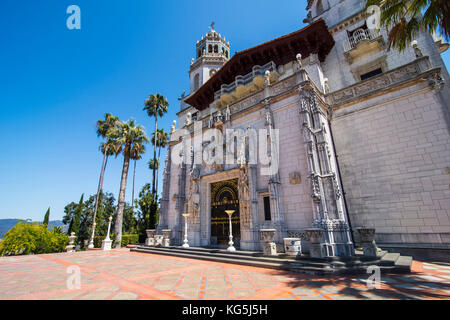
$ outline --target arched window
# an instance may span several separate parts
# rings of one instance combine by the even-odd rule
[[[216,45],[218,44],[214,45],[214,53],[218,53],[218,45]]]
[[[200,84],[199,74],[197,73],[194,78],[194,90],[197,90],[199,88]]]
[[[198,59],[201,55],[201,49],[198,49],[197,53],[197,57]]]
[[[212,46],[211,43],[208,47],[208,53],[212,53]]]
[[[228,50],[227,49],[225,53],[227,59],[228,58],[229,58]]]

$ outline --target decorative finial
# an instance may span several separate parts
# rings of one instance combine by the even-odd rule
[[[213,31],[214,31],[215,22],[213,20],[210,26],[210,30]]]
[[[329,90],[329,85],[328,78],[324,78],[324,85],[325,93],[329,93],[330,89]]]
[[[269,70],[266,70],[265,75],[265,80],[264,84],[266,88],[267,87],[270,85],[270,74],[271,74]]]

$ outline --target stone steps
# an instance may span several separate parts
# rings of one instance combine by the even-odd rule
[[[306,273],[319,274],[343,274],[366,273],[367,267],[371,265],[378,265],[383,273],[390,272],[409,272],[411,267],[412,261],[411,257],[403,257],[398,254],[390,254],[385,251],[380,251],[377,257],[366,257],[358,255],[354,257],[330,257],[322,259],[305,256],[299,257],[293,257],[282,254],[275,256],[265,256],[260,252],[242,251],[230,252],[220,249],[216,249],[193,247],[188,248],[176,247],[153,247],[142,245],[130,249],[131,251],[180,257],[243,265],[283,270]]]

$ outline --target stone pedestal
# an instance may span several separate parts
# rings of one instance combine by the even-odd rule
[[[310,249],[310,256],[313,258],[322,258],[326,256],[326,255],[323,248],[324,248],[324,243],[322,243],[324,230],[323,229],[315,228],[311,228],[305,230],[306,233],[311,242]]]
[[[287,255],[294,256],[300,256],[301,254],[301,239],[299,238],[284,238],[284,246],[285,252]]]
[[[76,238],[75,233],[73,232],[71,232],[71,235],[69,237],[69,242],[67,246],[66,247],[66,252],[74,252],[75,250],[74,251],[75,245],[74,247],[74,242]]]
[[[158,247],[162,246],[163,240],[163,236],[161,235],[155,235],[154,238],[154,245]]]
[[[274,240],[276,229],[260,229],[260,231],[262,242],[263,251],[264,255],[277,255],[276,245],[274,241]]]
[[[104,239],[103,241],[102,239],[102,245],[101,249],[107,251],[112,249],[112,240],[108,239]]]
[[[155,244],[155,238],[156,230],[154,229],[147,229],[146,231],[147,237],[145,241],[145,245],[150,246],[154,246]]]
[[[163,229],[162,232],[163,233],[162,238],[163,236],[162,242],[162,246],[165,247],[169,247],[170,245],[171,229]]]
[[[369,228],[361,227],[356,229],[358,232],[360,240],[363,250],[364,256],[375,257],[376,257],[377,253],[377,247],[374,238],[376,229],[374,228]]]

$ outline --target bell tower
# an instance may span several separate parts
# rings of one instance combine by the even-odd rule
[[[230,54],[230,43],[225,40],[214,28],[214,22],[209,26],[210,30],[201,40],[197,41],[196,48],[196,59],[192,59],[189,72],[190,82],[190,92],[191,94],[199,88],[221,67],[229,60]]]

